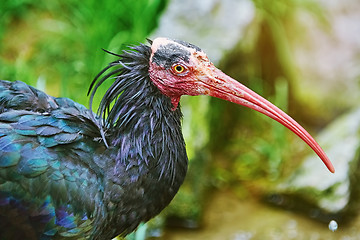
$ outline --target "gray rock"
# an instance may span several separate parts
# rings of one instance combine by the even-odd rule
[[[357,107],[360,97],[358,93],[360,89],[358,81],[360,74],[360,68],[358,67],[360,63],[360,2],[356,0],[346,0],[342,1],[332,0],[317,0],[325,14],[325,19],[322,21],[318,21],[311,16],[309,12],[304,11],[298,17],[298,23],[304,25],[304,31],[301,36],[301,41],[296,41],[296,46],[293,53],[299,68],[298,73],[303,85],[312,87],[305,87],[307,95],[316,96],[322,102],[327,102],[331,101],[332,105],[340,107],[348,106],[353,107]],[[339,94],[334,97],[335,92]],[[300,37],[295,33],[296,38]]]
[[[336,171],[334,174],[329,173],[317,156],[312,153],[306,158],[300,168],[296,170],[294,174],[277,187],[280,195],[292,196],[296,196],[299,202],[291,203],[302,205],[301,201],[305,199],[311,204],[313,204],[319,208],[324,212],[334,214],[339,214],[343,213],[348,209],[352,209],[352,202],[350,197],[356,189],[352,185],[352,181],[357,178],[356,173],[359,160],[358,153],[360,142],[360,108],[353,111],[340,117],[322,131],[318,137],[318,141],[333,163]]]
[[[244,35],[245,30],[254,19],[255,12],[255,8],[252,1],[248,0],[200,0],[196,1],[190,0],[174,0],[169,2],[169,5],[165,12],[160,19],[158,29],[152,35],[155,37],[160,36],[184,40],[199,46],[206,52],[212,61],[216,64],[220,61],[226,51],[231,51]]]

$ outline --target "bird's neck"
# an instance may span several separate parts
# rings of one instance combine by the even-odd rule
[[[174,111],[171,110],[172,106],[171,100],[167,97],[163,95],[152,85],[150,88],[138,94],[134,92],[123,92],[120,97],[122,102],[119,106],[120,117],[112,129],[112,133],[110,138],[108,138],[110,147],[108,150],[111,159],[115,159],[106,172],[106,178],[112,187],[114,183],[127,193],[126,195],[118,194],[119,198],[111,201],[119,201],[127,203],[131,206],[130,212],[134,211],[142,221],[146,221],[160,213],[160,211],[168,205],[175,195],[183,182],[186,174],[188,161],[186,153],[184,140],[181,130],[181,119],[182,115],[179,108]],[[117,196],[117,192],[111,187],[106,195],[111,196]],[[124,209],[120,208],[112,213],[121,216]],[[144,211],[139,212],[139,208]]]
[[[116,103],[118,118],[111,131],[110,146],[117,151],[116,159],[117,165],[121,168],[126,168],[126,173],[135,181],[145,177],[153,181],[153,183],[160,183],[168,187],[173,186],[174,195],[183,181],[186,174],[188,160],[186,153],[185,145],[181,129],[181,124],[182,114],[180,110],[180,106],[175,110],[172,109],[173,105],[170,98],[164,95],[148,79],[137,86],[135,82],[131,88],[125,90],[119,97]]]

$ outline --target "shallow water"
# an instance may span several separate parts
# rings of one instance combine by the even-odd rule
[[[351,240],[360,239],[360,216],[352,220],[350,225],[342,225],[341,221],[337,221],[338,225],[338,229],[334,232],[329,229],[328,224],[321,223],[303,215],[267,205],[255,199],[239,200],[232,192],[216,192],[212,197],[206,208],[202,226],[199,230],[167,229],[163,239],[170,240],[234,240],[287,240],[291,239],[302,240]]]

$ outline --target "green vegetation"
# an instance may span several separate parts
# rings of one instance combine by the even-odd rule
[[[115,52],[118,52],[128,44],[142,42],[157,25],[157,20],[165,6],[167,0],[140,0],[102,1],[90,0],[84,1],[68,0],[64,1],[58,0],[49,1],[43,0],[38,1],[24,0],[6,0],[2,2],[0,24],[0,75],[2,79],[19,80],[41,88],[44,84],[47,92],[56,96],[69,97],[87,106],[88,99],[86,95],[89,82],[93,79],[97,72],[114,58],[103,52],[101,48]]]

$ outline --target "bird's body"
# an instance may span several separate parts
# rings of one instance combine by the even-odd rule
[[[145,221],[157,214],[169,203],[182,183],[186,173],[187,161],[184,142],[181,132],[181,113],[179,109],[173,112],[171,102],[156,89],[147,79],[142,79],[139,75],[138,82],[132,82],[132,88],[122,93],[118,108],[121,115],[116,123],[117,127],[108,130],[107,137],[110,147],[106,148],[100,134],[101,118],[93,119],[90,110],[68,99],[51,97],[21,82],[12,83],[5,81],[0,82],[0,100],[1,104],[0,125],[0,204],[0,220],[1,234],[5,233],[2,229],[15,230],[14,234],[18,234],[21,223],[31,226],[26,230],[24,225],[25,239],[36,238],[40,232],[50,236],[55,233],[61,235],[73,235],[78,239],[77,231],[93,233],[95,239],[109,239],[121,233],[126,234],[134,230],[141,221]],[[36,226],[36,232],[32,232],[36,218],[46,219],[43,224]],[[16,221],[21,214],[34,216],[21,222]],[[19,211],[13,222],[7,211]],[[144,46],[142,50],[150,51]]]
[[[202,61],[211,70],[213,66],[199,48],[185,42],[162,39],[156,39],[151,47],[143,44],[136,46],[120,55],[120,60],[113,62],[99,74],[92,84],[91,100],[100,84],[115,75],[114,82],[107,91],[99,107],[98,116],[85,107],[66,98],[54,98],[21,82],[0,81],[0,240],[15,239],[110,239],[120,234],[124,236],[131,232],[143,221],[147,221],[167,206],[177,192],[185,177],[187,168],[187,158],[184,141],[181,131],[181,121],[182,115],[178,104],[181,94],[193,95],[206,94],[237,102],[224,96],[222,91],[213,94],[214,87],[203,92],[202,87],[191,88],[188,84],[181,86],[181,81],[174,85],[166,75],[171,72],[175,80],[185,76],[193,80],[189,73],[207,74],[190,65],[195,61]],[[264,113],[276,120],[283,118],[275,113]],[[211,82],[221,81],[219,74]],[[106,74],[107,69],[114,69]]]

